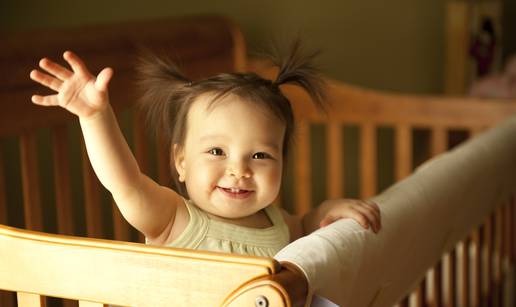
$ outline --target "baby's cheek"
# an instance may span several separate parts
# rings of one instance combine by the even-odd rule
[[[213,167],[204,167],[200,173],[198,175],[198,182],[202,187],[203,188],[211,190],[212,189],[216,187],[220,178],[219,171],[217,171],[217,168]]]
[[[271,173],[265,180],[264,185],[266,185],[271,198],[275,198],[279,192],[281,185],[281,172],[274,172],[276,173]]]

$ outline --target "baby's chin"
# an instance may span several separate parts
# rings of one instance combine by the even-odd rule
[[[261,210],[266,207],[266,205],[262,207],[260,206],[250,211],[249,205],[243,204],[227,204],[221,205],[213,204],[205,207],[201,207],[203,210],[213,216],[217,216],[225,219],[236,220],[248,217],[253,215],[257,213]]]
[[[245,218],[255,214],[261,210],[261,209],[253,211],[247,210],[236,210],[236,208],[227,209],[225,208],[221,208],[213,212],[208,212],[214,215],[216,215],[222,218],[234,220]]]

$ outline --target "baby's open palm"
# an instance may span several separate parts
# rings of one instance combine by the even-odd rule
[[[80,117],[87,117],[93,115],[102,110],[108,105],[108,93],[107,88],[113,73],[112,68],[104,68],[96,77],[92,75],[79,57],[70,51],[66,51],[63,56],[70,66],[72,71],[60,65],[45,58],[39,62],[40,67],[48,73],[46,73],[36,70],[31,71],[30,76],[33,80],[57,92],[57,94],[44,96],[38,95],[32,95],[32,101],[36,104],[46,106],[60,106],[75,114]]]

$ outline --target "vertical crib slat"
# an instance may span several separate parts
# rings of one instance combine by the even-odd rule
[[[361,171],[360,175],[361,179],[361,198],[365,199],[372,196],[376,193],[377,178],[376,167],[376,127],[371,123],[363,123],[361,126],[360,142],[361,154],[361,165],[360,169]]]
[[[44,307],[46,306],[45,302],[45,298],[39,295],[30,293],[19,292],[17,293],[18,305],[20,307]]]
[[[482,237],[482,243],[481,250],[482,254],[481,263],[482,268],[481,273],[481,306],[486,306],[490,303],[491,283],[491,278],[492,270],[491,272],[492,257],[491,253],[492,243],[492,222],[490,216],[485,222],[483,226]]]
[[[437,126],[432,128],[431,139],[431,155],[434,156],[444,152],[447,150],[447,132],[445,128],[443,127]]]
[[[445,292],[443,297],[444,299],[443,306],[448,307],[453,307],[457,305],[455,300],[457,291],[456,288],[456,254],[455,250],[453,250],[443,256],[443,267],[442,265],[443,271],[442,276],[444,279],[444,284],[446,288],[446,292]]]
[[[504,219],[504,251],[503,255],[504,259],[504,269],[506,273],[513,264],[514,264],[512,255],[513,245],[514,244],[513,237],[515,231],[513,222],[514,222],[512,213],[512,203],[510,200],[504,207],[504,211],[503,215]]]
[[[507,291],[510,284],[510,276],[512,268],[512,264],[510,259],[511,247],[511,225],[510,204],[509,200],[502,208],[503,229],[502,230],[503,234],[502,247],[502,258],[501,262],[502,276],[502,301],[505,305],[505,298],[510,297],[514,295],[514,293],[510,291]]]
[[[459,289],[458,302],[458,306],[469,306],[469,247],[469,243],[468,238],[459,243],[457,251],[457,259],[458,271],[459,271],[457,288]]]
[[[21,164],[24,206],[24,210],[25,226],[27,229],[41,231],[43,230],[40,189],[39,178],[39,171],[37,157],[36,135],[33,133],[25,133],[20,138],[20,147]]]
[[[439,261],[433,268],[429,269],[426,275],[426,295],[425,300],[426,306],[431,307],[440,307],[442,302],[441,299],[441,262]]]
[[[481,254],[480,229],[477,228],[473,230],[470,236],[470,253],[471,257],[470,270],[470,287],[471,291],[469,299],[471,303],[471,307],[479,307],[481,299]]]
[[[342,126],[337,122],[330,122],[327,127],[327,161],[326,165],[327,179],[327,194],[328,198],[339,198],[343,197],[343,155],[342,132]]]
[[[404,124],[396,126],[396,154],[395,152],[396,158],[395,164],[396,166],[396,180],[398,181],[404,178],[409,175],[412,171],[413,162],[412,151],[412,139],[411,128],[407,125]]]
[[[101,303],[100,303],[85,301],[79,301],[79,307],[104,307],[109,306]]]
[[[69,154],[69,151],[67,147],[67,133],[65,125],[53,128],[52,133],[53,156],[54,172],[56,205],[57,217],[57,223],[58,233],[69,235],[74,235],[74,226],[73,213],[71,199],[71,186]]]
[[[424,288],[423,288],[425,284],[423,280],[411,294],[410,297],[410,306],[413,307],[423,307],[424,305],[424,292],[425,294]]]
[[[312,195],[311,186],[311,167],[309,162],[310,161],[310,128],[308,122],[299,122],[297,126],[297,138],[295,154],[296,154],[295,161],[295,184],[296,188],[295,195],[295,214],[303,214],[307,212],[311,209],[311,199]]]
[[[503,225],[503,221],[502,212],[503,208],[500,206],[495,209],[495,211],[493,219],[494,223],[494,230],[493,259],[492,263],[493,267],[493,280],[492,303],[493,306],[501,306],[502,302],[502,255]]]
[[[516,203],[516,196],[514,193],[505,208],[505,216],[506,220],[505,231],[507,237],[506,254],[506,268],[508,272],[513,272],[515,267],[516,251],[516,243],[515,239],[516,231],[516,209],[515,211]],[[514,291],[508,290],[508,295],[513,302],[516,298]],[[514,281],[510,281],[511,275],[510,273],[507,276],[507,280],[508,284]]]
[[[86,218],[86,229],[88,237],[103,238],[102,216],[100,190],[101,192],[101,186],[92,168],[83,142],[82,145],[82,166],[84,190],[84,202]]]

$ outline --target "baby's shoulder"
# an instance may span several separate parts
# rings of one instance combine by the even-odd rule
[[[183,233],[187,226],[190,220],[190,216],[188,210],[186,206],[185,201],[180,201],[175,204],[176,207],[175,214],[163,230],[160,235],[154,238],[146,238],[146,242],[152,245],[165,246],[169,244],[179,237]]]

